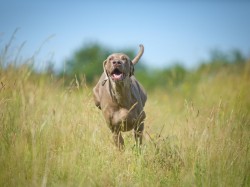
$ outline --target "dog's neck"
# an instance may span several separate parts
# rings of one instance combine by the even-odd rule
[[[114,101],[121,107],[129,108],[130,107],[129,104],[132,96],[131,95],[131,89],[130,91],[131,82],[129,77],[126,77],[122,82],[118,82],[110,81],[111,83],[111,90],[113,97]]]

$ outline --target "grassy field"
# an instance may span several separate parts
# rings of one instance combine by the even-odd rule
[[[198,82],[185,81],[171,92],[161,89],[153,91],[148,90],[148,101],[145,109],[147,116],[142,149],[134,149],[134,141],[132,132],[123,133],[126,147],[123,152],[118,151],[113,144],[111,134],[105,123],[101,113],[94,105],[92,101],[92,88],[85,85],[84,81],[75,80],[67,87],[63,86],[64,80],[58,80],[52,76],[34,74],[26,67],[0,69],[0,186],[193,186],[250,186],[250,67],[250,63],[246,63],[243,68],[235,72],[232,68],[224,68],[212,76],[202,76]]]

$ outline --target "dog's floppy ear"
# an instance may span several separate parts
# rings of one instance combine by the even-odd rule
[[[104,81],[103,79],[102,85],[104,85],[108,79],[108,75],[106,70],[105,67],[105,66],[107,62],[107,61],[106,59],[103,63],[103,69],[105,76]]]
[[[106,76],[107,77],[108,77],[107,72],[105,68],[106,62],[107,64],[107,58],[103,63],[103,70]]]
[[[135,75],[134,74],[134,63],[133,65],[132,61],[130,61],[130,72],[129,76]]]

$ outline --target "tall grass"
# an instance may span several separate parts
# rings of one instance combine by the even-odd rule
[[[206,76],[196,83],[194,90],[192,83],[188,80],[170,93],[163,90],[156,90],[148,93],[148,101],[145,108],[147,115],[143,147],[139,150],[134,148],[134,141],[132,132],[123,133],[126,147],[123,153],[118,151],[113,144],[111,135],[100,111],[93,105],[91,87],[86,86],[84,81],[74,79],[67,89],[63,86],[63,82],[52,77],[54,76],[34,74],[28,66],[0,68],[0,186],[250,186],[250,99],[249,95],[250,81],[250,65],[248,61],[239,72],[235,73],[232,68],[222,69],[210,78]]]

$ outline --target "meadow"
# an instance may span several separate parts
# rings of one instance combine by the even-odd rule
[[[250,81],[250,61],[240,67],[234,66],[222,68],[212,75],[201,74],[198,81],[186,80],[171,90],[163,89],[148,90],[148,99],[145,109],[147,116],[142,147],[136,149],[132,132],[123,133],[125,144],[125,151],[119,151],[113,144],[111,134],[100,111],[94,105],[92,98],[92,86],[87,84],[84,80],[75,78],[65,86],[64,78],[58,78],[48,73],[34,73],[28,65],[0,67],[0,186],[193,186],[250,186],[250,99],[249,95]]]

